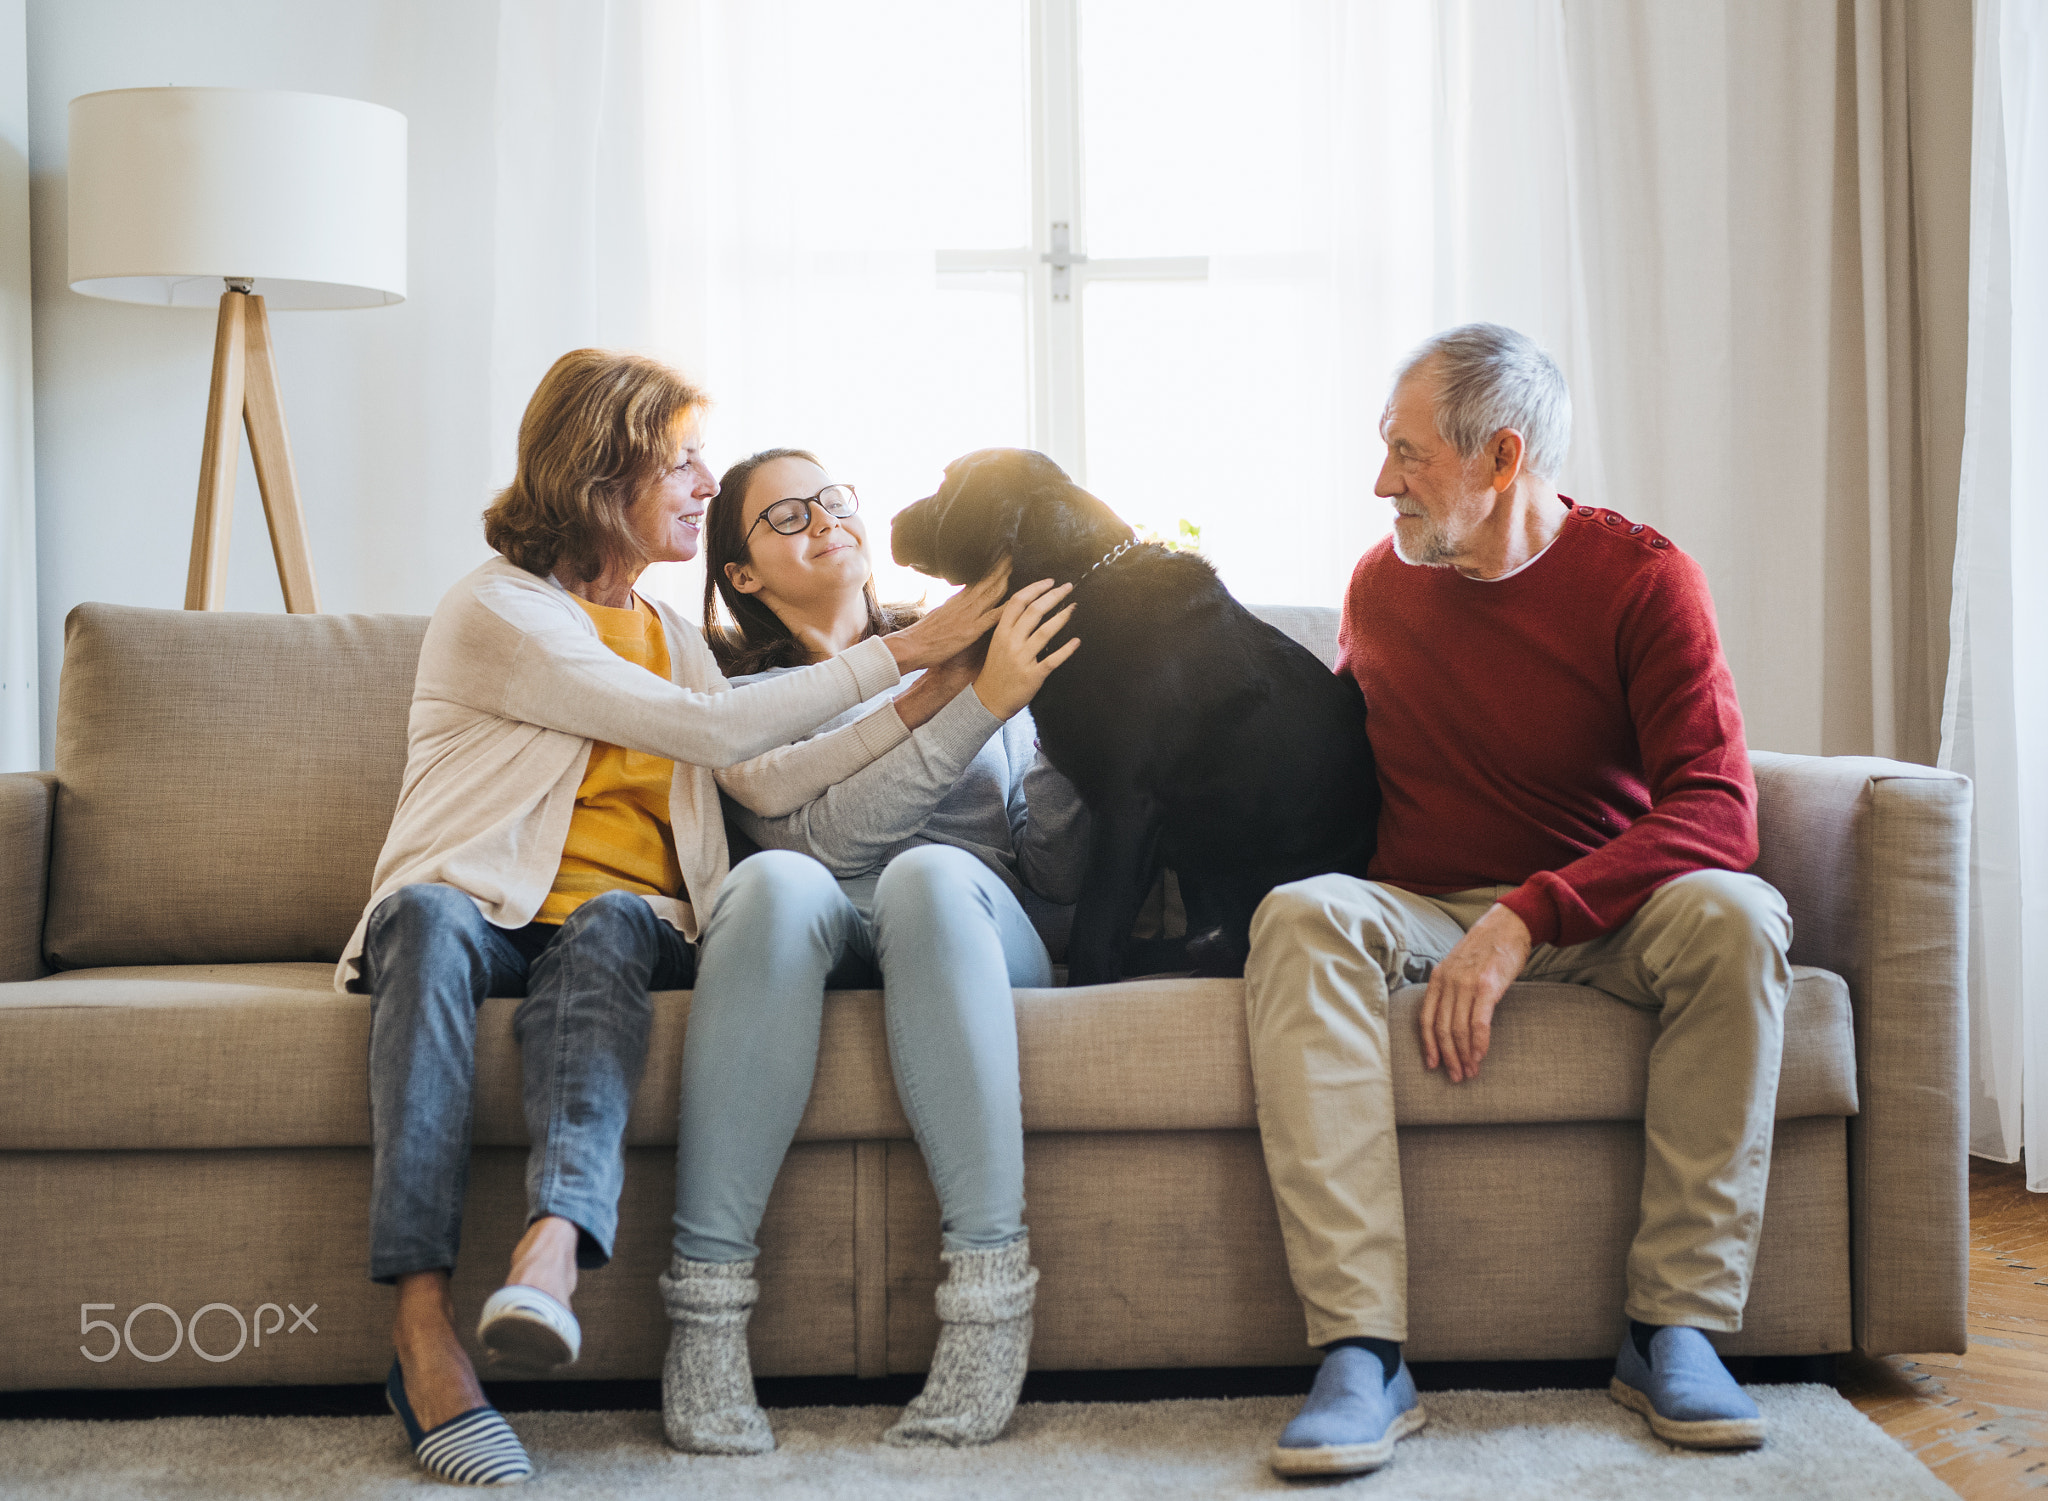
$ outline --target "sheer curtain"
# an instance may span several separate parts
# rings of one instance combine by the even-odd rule
[[[684,0],[663,4],[506,0],[500,75],[500,177],[518,204],[498,217],[519,274],[499,284],[500,418],[508,425],[550,359],[581,342],[640,348],[675,362],[712,393],[708,438],[715,467],[767,446],[805,446],[861,492],[885,597],[917,597],[928,583],[888,562],[887,522],[894,509],[931,491],[945,462],[974,447],[1027,442],[1023,275],[938,278],[933,252],[1028,242],[1023,5],[900,0],[881,10],[805,0]],[[657,565],[644,586],[695,617],[702,588],[701,565]]]
[[[1120,0],[1079,0],[1082,193],[1091,256],[1207,256],[1207,279],[1083,281],[1086,482],[1130,519],[1171,535],[1185,519],[1238,595],[1261,602],[1331,602],[1389,514],[1371,494],[1387,372],[1430,330],[1477,317],[1521,326],[1557,355],[1575,392],[1576,438],[1562,487],[1664,529],[1707,567],[1754,744],[1784,751],[1935,753],[1960,407],[1961,309],[1942,302],[1964,238],[1943,186],[1963,169],[1967,57],[1945,72],[1937,44],[1970,0],[1735,0],[1720,8],[1593,0],[1308,0],[1247,10],[1220,0]],[[797,443],[861,489],[874,536],[961,451],[1028,440],[1033,361],[1022,271],[937,274],[938,254],[1032,244],[1030,0],[896,0],[853,8],[821,0],[504,0],[500,87],[499,415],[507,458],[519,404],[549,358],[578,342],[626,343],[672,357],[714,393],[713,457]],[[925,587],[882,568],[893,593]],[[655,585],[690,598],[692,575]]]
[[[2048,745],[2038,659],[2040,592],[2013,562],[2037,557],[2041,481],[2012,461],[2019,418],[2041,412],[2042,89],[2038,6],[1978,0],[1974,154],[1969,0],[1735,0],[1699,7],[1634,0],[1078,1],[1081,194],[1091,256],[1207,257],[1206,278],[1082,281],[1085,481],[1125,516],[1170,535],[1186,520],[1235,592],[1249,601],[1335,603],[1354,559],[1386,529],[1376,426],[1393,360],[1434,328],[1482,317],[1524,328],[1557,356],[1574,389],[1577,434],[1562,488],[1663,529],[1706,567],[1753,746],[1943,760],[1979,779],[1975,1149],[2010,1159],[2036,1119],[2022,1096],[2048,1090],[2048,1047],[2024,1019],[2045,1004],[2038,883]],[[578,342],[633,344],[674,360],[712,390],[714,459],[777,443],[808,446],[861,491],[889,594],[926,587],[886,567],[886,521],[961,451],[1028,441],[1035,370],[1021,269],[938,273],[939,255],[1033,244],[1030,23],[1034,1],[505,0],[500,52],[499,407],[507,466],[520,402],[550,358]],[[1967,317],[1970,478],[1956,547]],[[677,567],[651,585],[693,611],[702,576]]]
[[[888,562],[887,517],[932,490],[946,461],[977,447],[1027,442],[1025,291],[1020,272],[939,278],[935,251],[1029,243],[1023,7],[1019,0],[964,6],[944,0],[900,0],[884,8],[794,0],[705,0],[693,8],[700,93],[691,110],[690,147],[661,185],[670,243],[688,246],[663,294],[668,303],[656,336],[706,381],[716,400],[711,431],[715,456],[724,462],[768,446],[804,446],[860,491],[884,597],[916,597],[926,582]]]
[[[35,770],[40,765],[35,514],[33,439],[26,54],[26,23],[23,5],[0,3],[0,772]]]
[[[1942,722],[1941,764],[1971,775],[1976,786],[1971,906],[1972,1151],[2008,1162],[2027,1152],[2029,1188],[2048,1192],[2048,654],[2048,595],[2039,576],[2048,536],[2048,480],[2031,449],[2048,406],[2048,119],[2048,18],[2026,0],[1977,0],[1973,155],[1970,181],[1969,376],[1947,697]]]
[[[492,377],[492,444],[508,482],[523,405],[552,361],[571,348],[592,345],[639,348],[649,344],[658,280],[652,234],[656,182],[666,165],[664,139],[653,127],[659,119],[660,70],[652,65],[667,40],[658,21],[663,9],[630,0],[506,0],[499,6]]]
[[[1256,601],[1334,602],[1356,557],[1388,528],[1388,506],[1370,495],[1387,371],[1431,329],[1474,316],[1514,322],[1549,344],[1573,378],[1580,434],[1569,479],[1587,499],[1600,494],[1598,426],[1571,194],[1561,0],[1466,6],[1419,0],[1315,0],[1248,13],[1222,0],[1188,0],[1171,18],[1141,0],[1082,0],[1081,113],[1091,255],[1207,255],[1212,274],[1198,282],[1091,282],[1085,291],[1086,482],[1130,520],[1172,536],[1185,520],[1238,594]],[[712,447],[721,462],[774,443],[809,446],[862,491],[885,593],[916,594],[932,586],[886,562],[887,517],[930,489],[945,461],[977,446],[1029,443],[1030,326],[1022,273],[937,274],[935,255],[1032,243],[1029,0],[905,0],[855,9],[821,0],[504,0],[500,32],[496,424],[508,457],[522,400],[554,355],[581,342],[641,347],[676,361],[713,392]],[[690,566],[658,569],[650,588],[692,605],[702,576]]]
[[[1091,247],[1108,254],[1207,254],[1207,282],[1095,284],[1087,292],[1088,485],[1129,517],[1170,535],[1181,518],[1200,526],[1202,545],[1239,597],[1264,602],[1335,603],[1358,556],[1390,528],[1391,508],[1371,493],[1381,454],[1376,431],[1392,365],[1432,330],[1479,317],[1518,325],[1553,351],[1572,383],[1579,436],[1562,485],[1588,501],[1602,497],[1598,410],[1574,222],[1570,115],[1560,0],[1492,0],[1484,6],[1412,0],[1314,0],[1265,10],[1252,28],[1227,4],[1195,5],[1165,39],[1147,29],[1156,7],[1090,2],[1081,6],[1089,192],[1114,204],[1170,191],[1174,207],[1113,212],[1091,206]]]

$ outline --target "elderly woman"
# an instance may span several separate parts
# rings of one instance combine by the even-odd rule
[[[1006,1427],[1026,1373],[1036,1278],[1024,1223],[1022,1121],[1012,987],[1052,984],[1051,959],[1024,905],[1028,895],[1071,903],[1086,855],[1084,813],[1073,787],[1037,755],[1027,703],[1075,643],[1040,656],[1067,620],[1066,587],[1030,582],[1008,602],[982,661],[945,663],[908,691],[944,680],[945,706],[900,746],[779,817],[736,809],[737,820],[764,850],[735,868],[706,927],[684,1055],[674,1258],[662,1285],[673,1327],[663,1383],[665,1432],[674,1446],[699,1453],[761,1453],[775,1442],[752,1388],[745,1329],[757,1294],[755,1233],[813,1086],[827,986],[882,986],[891,1072],[940,1201],[944,1281],[936,1296],[942,1331],[925,1388],[883,1438],[894,1445],[985,1444]],[[877,605],[856,494],[803,451],[775,449],[733,467],[707,517],[706,629],[726,666],[765,686],[792,682],[891,627],[897,614]],[[729,631],[715,622],[719,600],[735,620]],[[854,713],[880,712],[888,689]]]
[[[574,1361],[581,1336],[570,1306],[579,1269],[604,1265],[613,1250],[627,1109],[644,1064],[652,990],[690,985],[700,924],[728,875],[719,788],[769,815],[789,812],[887,752],[945,704],[938,681],[797,747],[786,743],[898,683],[902,673],[950,659],[990,628],[1002,579],[960,595],[906,630],[860,642],[803,672],[730,691],[697,630],[632,590],[647,563],[691,559],[715,485],[702,457],[703,395],[665,365],[635,356],[581,349],[559,359],[534,394],[521,424],[516,478],[484,514],[486,540],[500,554],[458,582],[437,607],[420,653],[400,800],[376,868],[373,895],[339,967],[338,984],[371,993],[371,1277],[398,1286],[388,1395],[424,1468],[444,1480],[482,1484],[524,1480],[532,1468],[514,1433],[484,1397],[454,1329],[448,1277],[457,1255],[469,1147],[477,1008],[488,995],[524,996],[515,1016],[529,1138],[528,1227],[513,1251],[507,1283],[485,1306],[478,1339],[492,1355],[533,1367]]]

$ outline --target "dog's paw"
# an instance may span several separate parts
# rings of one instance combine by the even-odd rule
[[[1209,929],[1189,937],[1186,943],[1186,952],[1198,976],[1206,978],[1242,978],[1247,956],[1247,945],[1219,927]]]
[[[1181,977],[1193,972],[1194,962],[1188,953],[1184,938],[1169,938],[1132,939],[1125,946],[1122,965],[1122,977],[1131,979],[1160,976]]]

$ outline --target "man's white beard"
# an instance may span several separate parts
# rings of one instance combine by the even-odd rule
[[[1453,551],[1441,528],[1424,517],[1414,517],[1424,523],[1422,535],[1417,539],[1413,551],[1403,544],[1398,522],[1392,535],[1393,546],[1400,560],[1412,566],[1429,567],[1450,567],[1449,558]]]

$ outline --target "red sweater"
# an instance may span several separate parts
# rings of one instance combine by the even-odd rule
[[[1401,562],[1388,539],[1367,552],[1353,572],[1340,629],[1337,670],[1361,685],[1383,798],[1372,878],[1428,896],[1498,884],[1517,888],[1501,900],[1525,921],[1535,942],[1568,945],[1589,941],[1622,925],[1663,882],[1699,869],[1746,869],[1757,856],[1755,792],[1733,680],[1721,652],[1708,585],[1698,565],[1658,533],[1609,511],[1574,506],[1552,546],[1520,574],[1493,582]]]

